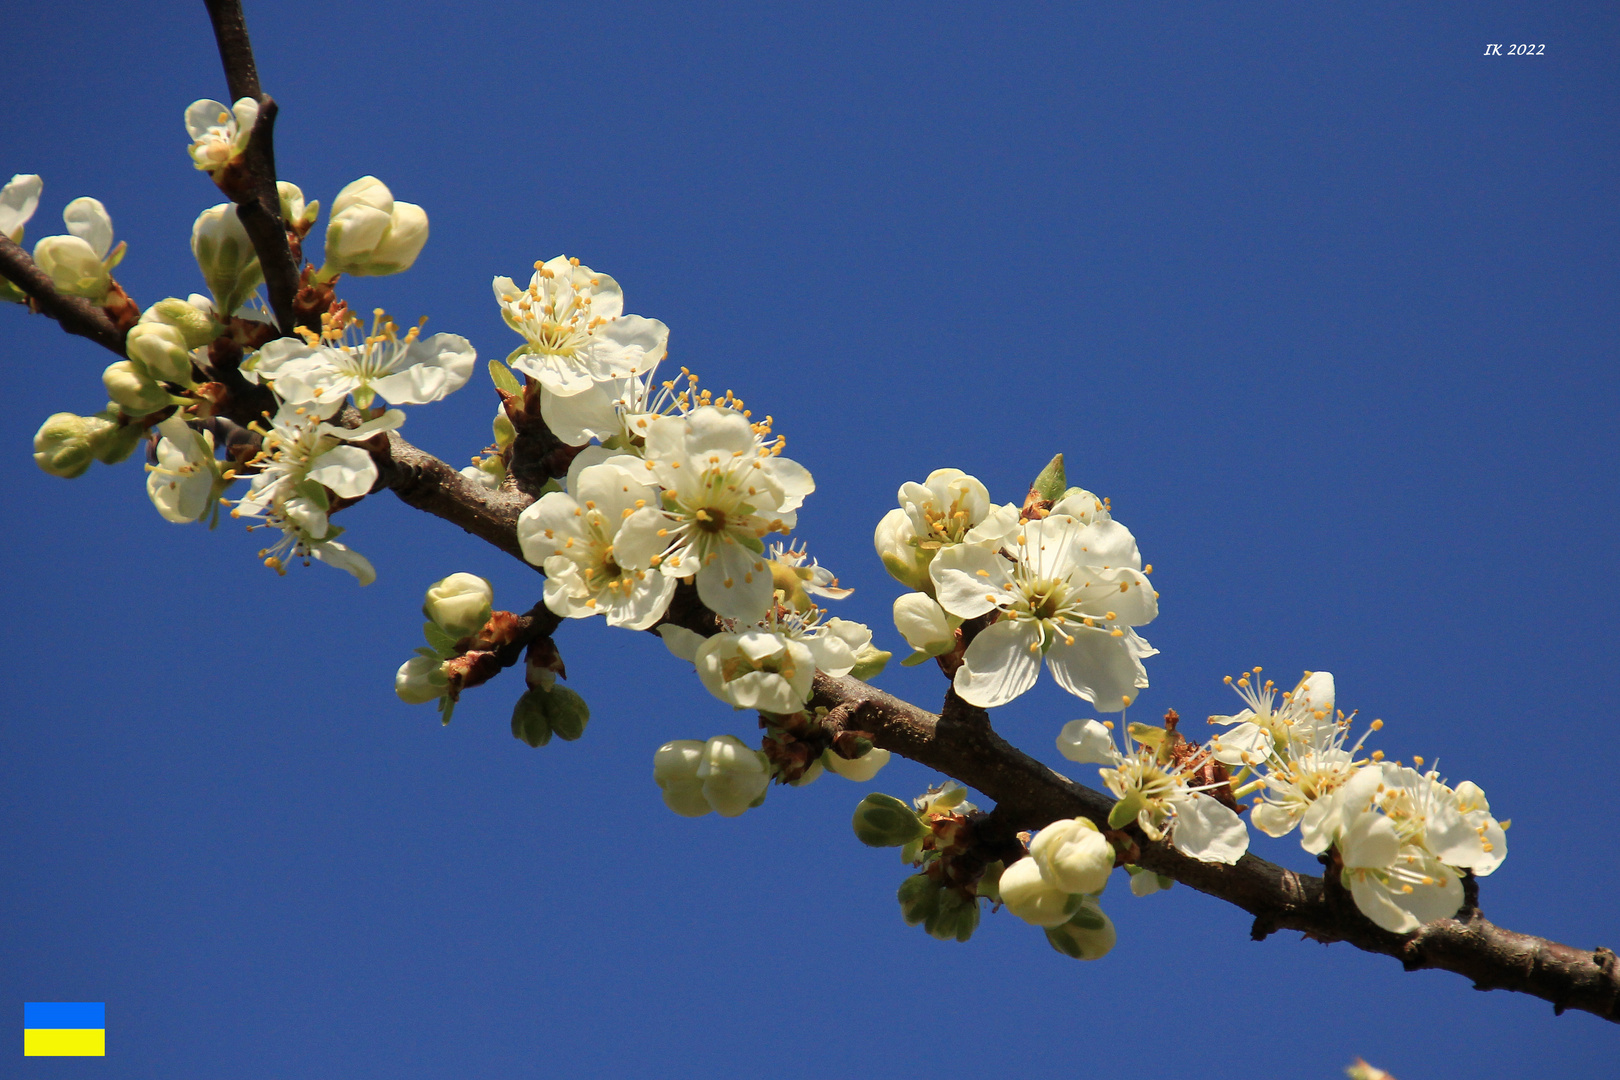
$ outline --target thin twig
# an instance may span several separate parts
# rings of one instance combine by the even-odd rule
[[[0,276],[10,281],[31,298],[39,311],[55,320],[65,332],[85,337],[121,356],[125,356],[124,334],[101,307],[84,298],[66,295],[57,291],[50,277],[39,269],[25,250],[7,237],[0,235]]]

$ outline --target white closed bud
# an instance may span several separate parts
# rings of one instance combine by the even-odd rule
[[[281,215],[285,226],[302,236],[318,217],[320,205],[318,200],[306,201],[299,185],[284,180],[277,183]]]
[[[933,595],[933,585],[928,571],[932,553],[924,551],[916,546],[916,531],[905,510],[897,507],[881,519],[874,533],[874,547],[886,570],[897,580],[915,590]]]
[[[722,817],[735,817],[762,802],[770,779],[769,766],[763,754],[749,747],[734,736],[718,736],[707,741],[696,775],[701,782],[702,794],[711,807]]]
[[[435,623],[452,636],[458,638],[477,632],[491,618],[493,589],[487,580],[471,573],[454,573],[435,583],[427,590],[423,607],[424,617]]]
[[[448,680],[443,671],[444,662],[438,659],[416,654],[396,671],[394,686],[396,695],[407,704],[424,704],[444,697],[448,690]]]
[[[380,276],[402,272],[413,264],[426,242],[429,231],[428,217],[419,205],[394,200],[390,191],[380,180],[367,175],[345,187],[334,202],[326,233],[325,263],[319,276],[326,281],[342,272],[355,276]]]
[[[916,652],[903,663],[909,666],[929,658],[951,652],[957,644],[951,618],[931,596],[916,592],[900,595],[894,602],[893,615],[896,628]]]
[[[1059,752],[1067,759],[1080,763],[1112,766],[1117,764],[1120,756],[1110,730],[1103,724],[1093,719],[1071,720],[1061,729],[1056,741]]]
[[[194,299],[166,298],[151,305],[141,315],[139,324],[160,324],[172,327],[179,331],[187,350],[210,344],[222,331],[214,316],[212,302],[194,293]],[[194,301],[202,301],[204,306]]]
[[[697,650],[694,661],[701,681],[712,694],[735,707],[785,715],[800,711],[810,694],[816,663],[808,647],[796,640],[765,630],[717,634],[703,641]]]
[[[178,328],[160,322],[138,323],[127,333],[125,346],[128,356],[144,367],[148,374],[157,379],[189,387],[193,384],[191,359],[184,335]]]
[[[135,362],[126,360],[117,362],[104,369],[103,380],[109,398],[130,416],[144,416],[157,411],[170,404],[170,395]]]
[[[43,237],[35,246],[33,257],[40,269],[49,276],[58,292],[84,298],[99,304],[105,300],[111,286],[111,277],[101,258],[87,241],[73,234]]]
[[[244,303],[262,281],[262,271],[250,239],[232,203],[222,203],[204,211],[194,222],[191,245],[194,256],[213,296],[216,310],[229,315]]]
[[[821,761],[827,769],[848,780],[864,783],[871,780],[890,761],[891,755],[890,751],[874,747],[858,758],[848,759],[839,756],[830,749],[823,753]]]
[[[1005,869],[1000,877],[998,887],[1002,901],[1008,911],[1032,925],[1047,927],[1057,926],[1067,921],[1073,913],[1081,900],[1080,896],[1059,888],[1045,878],[1033,858],[1024,857]]]
[[[34,438],[34,459],[39,468],[51,475],[66,478],[74,478],[84,473],[95,458],[93,446],[94,426],[98,423],[111,427],[108,421],[64,412],[51,415],[38,430]]]
[[[654,779],[661,790],[664,801],[677,814],[687,817],[700,817],[712,812],[712,808],[703,794],[703,781],[696,775],[704,759],[705,743],[699,740],[675,740],[662,745],[655,754],[654,767]]]
[[[1088,818],[1077,818],[1052,823],[1040,831],[1029,844],[1029,854],[1044,878],[1058,888],[1070,893],[1098,893],[1104,888],[1115,861],[1115,850]]]

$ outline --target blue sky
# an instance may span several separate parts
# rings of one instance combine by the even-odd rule
[[[1510,858],[1481,891],[1490,919],[1584,947],[1619,943],[1609,680],[1617,657],[1616,305],[1617,11],[1602,4],[1099,5],[490,6],[250,3],[264,87],[280,101],[280,172],[322,201],[367,172],[431,214],[433,238],[410,274],[343,285],[350,301],[468,336],[488,358],[510,350],[488,283],[563,251],[620,280],[630,309],[670,324],[672,357],[769,414],[818,483],[798,531],[856,592],[841,608],[898,646],[870,533],[903,481],[955,465],[1011,501],[1053,452],[1136,533],[1162,595],[1141,718],[1231,711],[1220,677],[1248,666],[1334,671],[1342,705],[1387,720],[1380,746],[1480,783],[1512,826]],[[1008,914],[988,918],[970,944],[939,944],[899,921],[895,856],[859,846],[846,823],[860,790],[831,776],[735,820],[675,818],[650,782],[651,752],[667,738],[754,733],[651,639],[576,623],[558,641],[594,719],[582,741],[531,750],[507,732],[515,674],[467,695],[450,727],[392,697],[391,673],[417,643],[422,589],[453,570],[490,577],[499,607],[528,608],[541,580],[524,566],[382,495],[343,515],[351,539],[379,568],[370,589],[320,565],[278,580],[254,561],[255,538],[163,523],[131,463],[63,483],[34,469],[28,440],[49,412],[99,408],[102,354],[20,310],[1,311],[10,396],[0,426],[9,690],[0,743],[0,1002],[105,1000],[111,1077],[904,1075],[950,1062],[1022,1075],[1334,1077],[1358,1053],[1401,1076],[1616,1075],[1613,1026],[1339,946],[1249,938],[1242,912],[1183,888],[1138,901],[1117,881],[1103,900],[1121,935],[1109,958],[1079,965]],[[142,304],[202,287],[186,246],[192,219],[219,196],[185,158],[184,105],[225,91],[201,6],[136,3],[11,12],[0,52],[0,170],[45,175],[37,238],[80,193],[103,199],[131,253],[116,276]],[[411,411],[406,437],[460,465],[486,442],[493,397],[481,375],[451,400]],[[1089,783],[1052,748],[1056,729],[1088,708],[1046,683],[994,717],[1011,741]],[[933,707],[944,682],[928,667],[884,675],[878,685]],[[935,778],[901,762],[872,786],[908,798]],[[1303,870],[1315,863],[1291,842],[1255,838],[1254,851]],[[1481,56],[1488,42],[1546,44],[1537,58]],[[78,1076],[73,1063],[30,1059],[20,1077]]]

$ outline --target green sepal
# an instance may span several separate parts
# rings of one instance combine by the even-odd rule
[[[318,482],[306,479],[298,484],[295,489],[297,494],[307,499],[325,513],[329,511],[330,503],[326,488]]]
[[[549,722],[556,736],[566,741],[578,740],[583,734],[589,720],[589,708],[581,696],[565,686],[555,685],[544,694]]]
[[[764,542],[759,538],[750,534],[746,534],[738,537],[737,539],[740,544],[756,554],[763,554],[764,550]]]
[[[452,636],[436,623],[429,621],[423,624],[423,634],[429,645],[435,652],[437,658],[448,658],[456,655],[456,644],[459,639]]]
[[[491,379],[496,388],[510,394],[517,395],[522,395],[523,387],[509,368],[500,361],[491,359],[488,363],[488,368]],[[508,361],[526,350],[526,346],[508,356]]]
[[[919,837],[901,846],[901,860],[903,864],[911,865],[916,863],[921,856],[924,837]]]
[[[851,822],[857,838],[865,845],[875,847],[896,847],[905,845],[926,835],[927,828],[912,808],[900,800],[888,795],[874,792],[865,796],[857,806]]]
[[[543,700],[544,694],[532,690],[524,693],[515,704],[511,719],[512,736],[535,748],[546,745],[551,739],[553,733]]]
[[[892,657],[892,653],[867,645],[856,653],[856,663],[850,672],[851,676],[862,681],[868,681],[882,673],[887,663]]]
[[[510,365],[517,359],[530,354],[531,350],[529,344],[525,343],[512,350],[505,359],[505,364]]]
[[[1109,827],[1113,829],[1122,829],[1135,820],[1144,806],[1144,800],[1140,793],[1133,792],[1125,798],[1116,802],[1109,812],[1108,821]]]
[[[456,701],[447,695],[438,699],[438,708],[441,715],[441,723],[447,726],[450,722],[456,705]]]
[[[978,896],[983,897],[994,903],[1000,903],[999,880],[1006,866],[1002,860],[996,860],[986,865],[976,886],[976,892]]]
[[[1059,452],[1038,475],[1031,485],[1031,489],[1040,499],[1055,502],[1061,498],[1066,489],[1066,482],[1063,455]]]
[[[930,660],[934,659],[934,654],[923,650],[917,650],[912,655],[901,661],[902,667],[911,667],[916,666]]]
[[[908,926],[923,924],[938,911],[942,889],[938,882],[924,872],[908,877],[898,889],[897,898],[901,908],[902,917]]]
[[[934,912],[923,922],[927,933],[939,940],[954,940],[965,943],[977,927],[979,920],[979,907],[976,899],[963,898],[956,890],[941,890]]]

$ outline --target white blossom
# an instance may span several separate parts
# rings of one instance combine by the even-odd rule
[[[681,816],[698,817],[713,811],[725,817],[735,817],[763,801],[770,779],[770,766],[762,753],[749,747],[733,736],[719,736],[703,742],[695,740],[677,740],[664,744],[654,755],[654,777],[668,806]]]
[[[615,465],[601,464],[584,468],[570,483],[570,492],[549,492],[521,513],[516,531],[526,560],[545,569],[544,600],[549,610],[572,619],[604,614],[609,625],[646,630],[664,616],[677,580],[654,569],[648,558],[622,542],[625,532],[641,517],[657,517],[658,493]]]
[[[1027,522],[1006,539],[999,551],[964,543],[941,549],[929,570],[943,610],[964,620],[997,611],[1000,619],[979,633],[968,647],[954,681],[955,693],[971,704],[987,708],[1005,704],[1033,687],[1043,658],[1060,687],[1109,712],[1126,708],[1148,682],[1140,660],[1156,652],[1132,629],[1157,617],[1157,595],[1142,572],[1136,542],[1126,528],[1102,515],[1087,526],[1067,515],[1055,515]]]
[[[1171,844],[1184,854],[1203,861],[1235,864],[1248,849],[1248,832],[1238,814],[1205,792],[1228,784],[1226,780],[1200,785],[1194,782],[1199,768],[1208,760],[1207,749],[1178,759],[1167,751],[1164,731],[1133,724],[1130,729],[1146,738],[1156,732],[1161,742],[1141,742],[1132,735],[1125,736],[1125,752],[1114,751],[1114,767],[1098,769],[1104,784],[1119,799],[1110,814],[1110,826],[1120,829],[1133,820],[1151,840],[1163,840],[1168,832]]]
[[[156,382],[136,360],[121,360],[109,365],[103,372],[103,384],[108,397],[128,415],[138,417],[159,411],[172,403],[170,393]]]
[[[806,645],[779,633],[761,629],[739,632],[724,632],[710,637],[698,648],[695,659],[698,674],[705,687],[715,696],[737,708],[780,714],[790,714],[801,710],[808,699],[816,666],[814,656]]]
[[[472,372],[477,353],[469,341],[460,335],[441,333],[422,338],[419,324],[400,335],[399,328],[382,309],[376,309],[370,334],[364,334],[362,321],[352,317],[345,326],[326,325],[319,337],[311,333],[306,341],[280,337],[265,344],[244,368],[254,377],[272,385],[279,397],[291,403],[326,405],[352,395],[358,408],[368,408],[377,396],[392,404],[424,404],[438,401],[464,386]]]
[[[34,247],[33,258],[40,269],[49,276],[57,291],[103,303],[113,283],[109,273],[123,257],[124,245],[112,246],[113,226],[105,207],[95,198],[79,197],[68,204],[62,215],[69,234],[43,237]]]
[[[232,517],[263,517],[267,525],[282,530],[282,540],[258,553],[268,567],[284,574],[288,558],[311,556],[353,574],[363,586],[375,580],[375,571],[365,558],[335,539],[343,530],[329,523],[329,492],[343,498],[358,498],[368,493],[379,475],[368,452],[351,444],[399,426],[405,416],[397,409],[350,429],[325,422],[338,405],[334,403],[324,411],[306,406],[284,404],[270,423],[260,455],[252,462],[262,470],[254,477],[249,492],[232,511]]]
[[[21,243],[27,223],[36,212],[43,186],[42,178],[36,174],[16,174],[0,190],[0,234],[15,242]]]
[[[188,151],[197,169],[213,173],[227,165],[245,150],[259,112],[259,101],[250,97],[241,97],[229,108],[220,102],[210,99],[200,99],[188,106],[185,112],[185,125],[192,142]]]
[[[1056,740],[1058,750],[1065,758],[1082,764],[1115,765],[1121,758],[1110,730],[1111,722],[1105,723],[1090,719],[1076,719],[1065,724]]]
[[[1029,843],[1029,855],[1047,881],[1066,892],[1095,894],[1102,891],[1115,862],[1115,849],[1103,836],[1092,821],[1083,817],[1052,822],[1036,834]]]
[[[647,479],[664,488],[661,511],[626,522],[619,543],[638,565],[657,565],[663,573],[680,578],[695,576],[699,598],[720,616],[745,622],[760,620],[773,600],[774,584],[764,558],[763,537],[773,531],[788,533],[795,520],[794,511],[814,486],[807,469],[778,455],[782,443],[762,444],[755,426],[739,412],[707,405],[682,416],[657,417],[649,424],[644,461],[637,463]]]
[[[615,280],[562,255],[537,265],[528,289],[520,290],[510,277],[494,277],[493,289],[505,322],[526,340],[507,357],[512,368],[536,378],[547,391],[559,397],[574,396],[589,389],[596,380],[625,379],[656,366],[665,355],[669,330],[659,321],[623,313],[623,293]]]
[[[1464,899],[1459,875],[1417,844],[1403,843],[1391,819],[1373,812],[1357,814],[1338,841],[1343,867],[1341,876],[1359,910],[1380,927],[1394,933],[1410,933],[1425,923],[1455,914]]]
[[[954,621],[931,596],[913,591],[897,597],[893,605],[893,618],[897,629],[914,651],[912,656],[901,662],[907,667],[952,651],[956,645]]]
[[[675,740],[662,745],[654,754],[654,779],[667,806],[679,815],[689,817],[705,816],[713,809],[703,794],[703,780],[696,775],[703,762],[706,743],[701,740]]]
[[[1257,668],[1234,679],[1228,675],[1225,680],[1246,704],[1238,714],[1210,716],[1209,723],[1231,728],[1214,736],[1209,745],[1216,759],[1230,766],[1258,763],[1265,760],[1274,747],[1297,739],[1309,742],[1314,738],[1319,727],[1331,727],[1334,721],[1335,683],[1330,672],[1305,672],[1293,691],[1281,693],[1282,705],[1277,706],[1278,686],[1269,679],[1255,686],[1262,669]]]
[[[440,627],[453,637],[458,638],[479,631],[490,618],[493,598],[493,588],[488,580],[470,573],[458,572],[437,581],[426,591],[423,608],[423,616]]]
[[[424,704],[444,697],[448,692],[448,679],[444,672],[444,661],[436,657],[419,654],[407,661],[397,670],[394,685],[396,695],[407,704]]]
[[[147,494],[162,517],[170,522],[182,524],[198,521],[210,511],[217,512],[217,498],[230,481],[215,456],[214,438],[211,432],[194,430],[176,413],[158,424],[157,429],[161,436],[155,450],[156,463],[147,465]]]
[[[1032,925],[1043,927],[1055,927],[1067,922],[1081,904],[1081,896],[1057,886],[1042,873],[1035,859],[1027,856],[1006,867],[1000,878],[998,888],[1002,902],[1009,912]]]
[[[885,749],[874,747],[858,758],[848,759],[841,757],[830,749],[824,752],[820,761],[825,768],[848,780],[864,783],[871,780],[891,760],[891,752]]]

